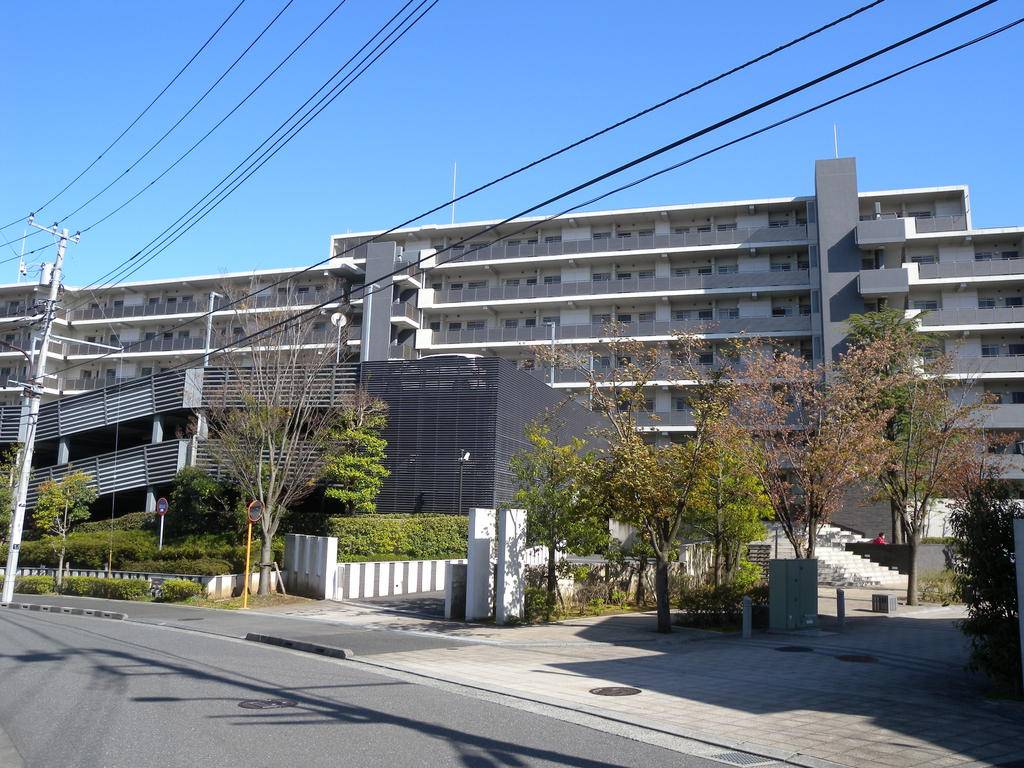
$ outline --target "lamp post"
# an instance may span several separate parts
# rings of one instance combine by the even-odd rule
[[[459,481],[458,504],[457,510],[460,515],[462,512],[463,480],[464,468],[470,459],[470,451],[460,451],[458,460],[459,466]]]

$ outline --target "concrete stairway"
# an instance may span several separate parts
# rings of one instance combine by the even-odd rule
[[[845,550],[845,543],[867,541],[868,539],[848,530],[832,525],[822,526],[816,542],[816,556],[818,560],[818,580],[821,585],[844,587],[897,589],[907,589],[907,577],[896,570],[873,563],[869,559]],[[783,559],[795,557],[793,548],[778,524],[769,524],[769,535],[764,542],[772,545],[774,558],[776,542],[775,534],[778,530],[778,557]]]

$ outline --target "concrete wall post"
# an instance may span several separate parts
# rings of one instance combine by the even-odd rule
[[[493,552],[496,529],[496,513],[495,509],[471,508],[469,512],[468,556],[466,586],[466,607],[465,616],[467,620],[488,618],[492,615],[493,603]]]
[[[524,556],[526,548],[526,511],[521,509],[506,509],[498,513],[497,562],[495,593],[495,619],[497,624],[505,624],[522,619],[524,615],[525,597],[525,569]]]

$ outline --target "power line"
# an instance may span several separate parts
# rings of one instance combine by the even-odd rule
[[[186,158],[240,108],[298,52],[334,15],[348,0],[341,0],[277,65],[242,99],[202,136],[180,155],[158,175],[141,188],[133,195],[96,221],[84,228],[82,232],[87,232],[116,214],[143,194]],[[74,215],[75,211],[67,216]]]
[[[203,44],[152,100],[112,142],[90,163],[58,192],[41,205],[36,207],[33,212],[37,214],[63,194],[81,178],[111,149],[124,137],[155,104],[189,67],[206,48],[245,2],[245,0],[240,0]],[[1,231],[23,220],[25,217],[19,217],[10,223],[0,226]]]
[[[1024,23],[1024,16],[1005,25],[882,77],[762,127],[627,183],[551,215],[539,222],[531,221],[520,229],[481,245],[474,246],[467,252],[456,254],[438,263],[442,265],[455,261],[510,236],[523,232],[597,202],[608,197],[699,160],[856,95],[1003,33]],[[172,367],[168,370],[186,367],[208,356],[221,353],[264,334],[342,301],[345,294],[340,294],[248,335]],[[434,253],[402,266],[377,279],[392,277],[411,266],[420,264],[423,260],[451,250],[479,237],[483,232],[491,231],[497,224],[475,233]],[[109,357],[111,352],[92,359],[69,365],[55,373],[61,373]],[[365,285],[352,288],[351,292],[361,292],[364,296],[381,291],[383,287],[369,287]],[[514,219],[506,219],[503,224]]]
[[[170,135],[207,97],[237,65],[262,38],[292,4],[295,0],[287,0],[284,4],[259,33],[193,104],[153,143],[136,159],[116,177],[98,192],[93,195],[75,209],[59,219],[57,223],[62,223],[67,219],[79,212],[102,195],[134,169]]]
[[[377,235],[378,238],[512,177],[588,142],[729,76],[812,37],[880,4],[884,0],[876,0],[773,49],[644,109],[596,132],[592,133],[513,171],[480,186]],[[168,242],[162,244],[135,269],[128,271],[119,265],[101,277],[100,281],[117,274],[115,283],[139,269],[172,244],[187,228]],[[322,261],[296,274],[301,274],[320,265]],[[132,257],[120,264],[126,265],[136,257]],[[144,252],[155,240],[136,254]],[[199,222],[197,218],[189,227]]]
[[[293,125],[270,145],[278,145],[268,157],[266,149],[263,156],[243,171],[249,176],[232,178],[238,170],[259,152],[342,72],[373,43],[376,38],[381,36],[391,25],[415,0],[408,0],[395,14],[318,89],[254,150],[181,216],[138,251],[86,286],[110,287],[107,279],[123,271],[125,273],[114,279],[116,283],[128,274],[125,269],[165,236],[198,208],[208,207],[209,203],[203,204],[212,196],[220,195],[220,199],[202,215],[208,213],[254,173],[279,150],[288,143],[318,114],[352,84],[426,15],[440,0],[434,0],[421,12],[428,0],[423,0],[368,52],[351,72],[335,85]],[[226,183],[235,185],[223,194],[216,191]],[[189,228],[197,223],[196,219],[189,224]],[[180,229],[182,234],[188,229]]]

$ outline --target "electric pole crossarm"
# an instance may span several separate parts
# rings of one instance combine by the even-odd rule
[[[22,400],[22,424],[20,432],[23,440],[19,461],[19,473],[10,528],[8,557],[0,602],[9,603],[13,600],[14,589],[25,517],[28,488],[32,470],[32,463],[41,397],[45,379],[48,350],[61,287],[64,258],[68,240],[77,243],[80,239],[79,233],[71,236],[66,228],[58,230],[57,224],[47,228],[34,223],[34,217],[29,216],[29,225],[57,236],[57,252],[50,278],[48,296],[44,303],[39,347],[35,352]]]

